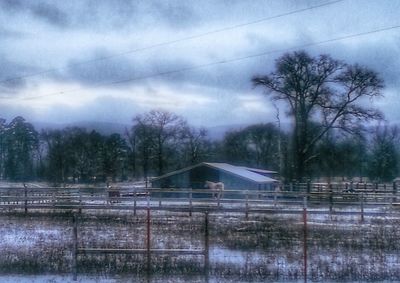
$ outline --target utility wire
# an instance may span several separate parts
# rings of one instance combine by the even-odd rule
[[[284,49],[279,49],[267,51],[260,53],[255,54],[223,60],[202,64],[189,67],[161,72],[156,73],[148,75],[119,80],[108,82],[103,82],[93,85],[93,87],[105,86],[121,84],[136,81],[152,78],[195,70],[214,66],[222,64],[226,64],[260,57],[276,53],[285,52],[298,49],[335,42],[368,35],[383,32],[400,28],[400,25],[399,25],[376,29],[364,32],[347,35],[324,40],[320,41],[303,44]],[[59,92],[46,94],[37,96],[33,96],[19,99],[23,100],[31,100],[46,97],[65,94],[79,91],[85,88],[78,88]],[[11,97],[3,98],[4,99],[17,99],[19,98],[9,98]]]
[[[95,59],[83,61],[71,64],[67,67],[53,68],[30,74],[14,77],[7,78],[3,80],[0,80],[0,84],[8,82],[37,76],[52,73],[56,71],[63,70],[71,67],[94,63],[97,62],[111,60],[115,58],[124,56],[169,45],[192,40],[210,35],[232,30],[276,19],[292,15],[314,9],[321,8],[326,6],[335,4],[347,0],[338,0],[329,2],[296,10],[291,11],[273,16],[259,19],[230,26],[225,27],[218,29],[181,38],[169,41],[162,42],[147,46],[115,54],[108,56],[100,57]]]

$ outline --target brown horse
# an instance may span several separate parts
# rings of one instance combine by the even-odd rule
[[[212,194],[214,198],[218,199],[222,198],[223,193],[224,189],[224,183],[220,182],[217,182],[205,181],[204,189],[205,188],[211,189],[210,190],[214,193]]]

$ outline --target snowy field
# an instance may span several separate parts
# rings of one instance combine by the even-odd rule
[[[146,273],[146,256],[117,254],[97,255],[78,255],[78,282],[207,282],[285,282],[304,282],[304,225],[301,205],[295,206],[295,214],[291,205],[276,205],[271,201],[262,204],[276,211],[272,213],[250,213],[247,219],[244,212],[227,212],[223,210],[243,205],[222,202],[220,211],[209,213],[209,269],[206,277],[204,255],[152,255],[150,279]],[[309,205],[307,219],[307,277],[310,282],[393,282],[400,280],[400,211],[393,207],[383,206],[364,206],[362,210],[366,214],[361,218],[361,208],[357,204],[337,207]],[[0,259],[0,282],[72,282],[73,236],[72,214],[67,211],[32,210],[25,214],[23,210],[3,209],[0,213],[0,248],[2,252]],[[143,249],[146,245],[146,211],[138,210],[135,216],[131,210],[84,210],[78,217],[78,248]],[[204,222],[204,213],[193,213],[191,218],[188,213],[170,212],[153,210],[151,214],[151,249],[205,249]],[[162,206],[176,206],[180,203],[162,201]],[[159,201],[150,201],[151,207],[159,207]],[[41,187],[46,184],[34,184]]]
[[[302,282],[303,274],[303,224],[301,215],[250,215],[248,220],[241,214],[210,214],[210,269],[209,282]],[[314,282],[329,282],[396,281],[400,277],[399,235],[400,220],[393,218],[367,218],[361,224],[358,217],[334,217],[317,215],[311,216],[308,225],[308,278]],[[2,256],[0,262],[0,282],[72,282],[71,264],[72,254],[72,226],[71,217],[65,214],[52,215],[37,213],[25,215],[21,213],[2,213],[0,227]],[[91,212],[81,215],[78,226],[79,247],[114,248],[142,248],[145,244],[145,213],[135,217],[130,214],[122,213],[110,215]],[[115,255],[79,255],[78,260],[78,282],[137,282],[148,280],[144,277],[145,261],[144,256]],[[154,214],[152,221],[152,248],[202,248],[204,243],[203,230],[203,214],[194,214],[191,218],[184,214],[159,212]],[[204,282],[203,266],[203,256],[154,256],[152,262],[154,270],[150,282]]]

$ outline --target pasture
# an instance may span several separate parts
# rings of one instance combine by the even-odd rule
[[[41,199],[34,189],[30,193],[21,193],[22,198],[11,197],[9,191],[1,195],[0,232],[1,238],[0,279],[13,281],[17,278],[47,278],[56,282],[73,281],[75,271],[78,281],[102,280],[106,282],[213,282],[304,282],[305,271],[307,280],[321,282],[394,281],[400,278],[399,258],[400,215],[391,191],[389,195],[363,193],[362,199],[340,199],[334,194],[331,198],[292,192],[291,196],[255,194],[248,193],[236,198],[226,190],[223,199],[216,199],[211,196],[201,198],[187,192],[187,197],[181,198],[173,194],[166,197],[156,190],[148,194],[141,190],[135,191],[136,195],[121,191],[120,197],[110,200],[108,194],[92,190],[86,195],[65,195],[63,190],[41,190]],[[304,201],[306,201],[306,219],[304,223]]]

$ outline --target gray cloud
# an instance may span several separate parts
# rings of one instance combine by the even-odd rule
[[[39,3],[30,7],[31,11],[33,15],[47,22],[52,25],[54,25],[60,27],[64,27],[68,26],[68,18],[67,14],[55,6],[42,2],[44,3]]]
[[[85,85],[91,86],[104,85],[118,88],[131,85],[142,84],[149,77],[173,70],[177,70],[187,68],[193,66],[191,62],[184,60],[172,58],[149,57],[133,58],[121,56],[107,60],[98,60],[95,58],[106,58],[113,54],[103,50],[96,50],[90,58],[81,58],[81,60],[73,60],[69,62],[63,72],[58,72],[56,76],[57,80],[62,80],[66,79],[72,81],[78,82]],[[170,75],[162,76],[154,77],[165,81],[173,80]],[[182,82],[182,77],[178,78],[175,77],[175,80]],[[86,62],[90,61],[90,63],[84,64],[79,63],[83,61]],[[127,82],[120,84],[118,82],[127,80]]]
[[[0,2],[0,6],[7,11],[12,12],[16,12],[24,5],[22,1],[20,0],[1,0]]]
[[[0,96],[2,92],[3,93],[13,94],[25,87],[26,87],[27,83],[24,77],[20,75],[29,72],[33,72],[35,69],[26,65],[22,65],[18,63],[8,60],[5,55],[0,54]]]
[[[68,91],[70,85],[80,85],[86,93],[93,92],[93,96],[100,94],[90,105],[65,107],[63,114],[56,110],[42,111],[43,115],[55,120],[86,120],[90,119],[111,120],[124,120],[134,112],[144,110],[133,101],[116,98],[117,93],[128,92],[132,89],[153,90],[155,95],[163,96],[163,92],[175,94],[183,98],[189,93],[208,98],[218,98],[217,102],[206,100],[205,108],[212,104],[217,110],[218,104],[230,106],[210,115],[208,122],[228,123],[234,118],[252,120],[262,119],[264,112],[255,113],[245,109],[240,110],[240,97],[253,93],[258,96],[262,90],[252,88],[250,81],[252,76],[266,74],[274,69],[275,60],[291,47],[394,24],[398,16],[396,12],[400,6],[393,1],[367,2],[359,0],[341,2],[331,6],[228,31],[113,58],[89,63],[80,63],[167,41],[173,40],[299,9],[319,4],[320,1],[245,1],[186,1],[170,0],[166,1],[90,0],[53,1],[47,0],[28,1],[14,0],[0,0],[0,38],[4,39],[0,52],[0,80],[50,69],[56,69],[46,74],[0,84],[0,94],[18,94],[29,87],[38,92]],[[377,71],[385,80],[388,90],[393,94],[399,87],[400,65],[398,38],[394,38],[392,33],[382,33],[347,41],[317,45],[305,49],[313,55],[330,54],[334,58],[367,66]],[[268,52],[274,50],[282,51],[235,62],[218,64],[203,68],[195,66]],[[197,106],[192,109],[178,110],[184,114],[199,119],[204,115],[203,108]],[[388,118],[395,117],[393,107],[388,107]],[[128,83],[112,85],[112,82],[131,79]],[[113,92],[111,97],[100,98],[108,91]],[[228,111],[234,108],[241,114],[234,115]],[[252,107],[257,101],[247,101],[248,106]],[[62,106],[61,98],[55,102]],[[383,40],[373,40],[381,35]],[[172,72],[158,77],[157,74]],[[99,87],[108,83],[107,87]],[[20,108],[22,112],[29,110]]]
[[[78,0],[64,1],[55,1],[45,0],[31,1],[9,0],[0,0],[0,6],[5,14],[12,14],[20,16],[24,14],[30,14],[33,18],[58,28],[88,29],[101,30],[114,30],[125,29],[129,27],[145,28],[166,25],[172,28],[186,28],[194,24],[199,19],[194,11],[190,2],[178,1],[139,1],[117,0],[110,1],[106,0],[94,0],[82,1]]]
[[[19,14],[30,13],[33,17],[52,25],[59,27],[66,27],[68,23],[68,19],[67,14],[51,2],[43,1],[31,1],[9,0],[0,0],[0,6],[4,11],[2,12],[8,13]]]
[[[2,27],[0,27],[0,39],[20,39],[27,36],[27,34],[22,32],[14,31],[14,30]]]

